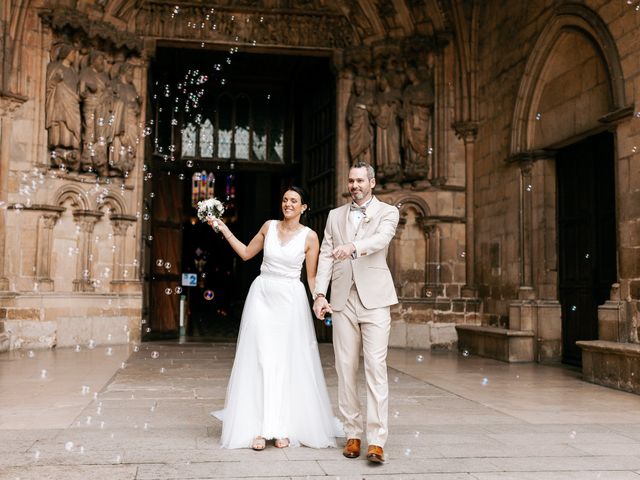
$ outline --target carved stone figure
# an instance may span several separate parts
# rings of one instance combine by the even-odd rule
[[[433,84],[431,77],[421,79],[415,69],[408,69],[406,73],[409,83],[403,93],[403,135],[404,157],[405,161],[404,170],[406,180],[425,180],[429,170],[429,157],[433,151],[432,133],[433,129],[433,109],[435,98]]]
[[[113,120],[111,116],[113,97],[110,80],[106,72],[106,59],[104,54],[100,52],[92,52],[89,57],[89,64],[82,69],[80,73],[79,91],[82,102],[83,136],[82,169],[90,172],[95,168],[96,172],[105,177],[108,173],[107,145],[112,141],[112,128]]]
[[[378,79],[378,91],[375,96],[375,101],[373,112],[376,127],[375,148],[375,157],[377,169],[380,173],[380,177],[388,182],[387,188],[393,188],[400,179],[401,170],[400,147],[400,136],[399,117],[401,106],[401,95],[399,90],[392,88],[386,76],[380,75]]]
[[[366,91],[366,83],[364,77],[355,77],[353,85],[353,91],[350,97],[347,108],[347,123],[349,127],[349,136],[348,140],[349,154],[352,162],[363,161],[368,163],[372,163],[373,128],[371,114],[371,108],[373,104],[373,98],[371,94]]]
[[[58,166],[63,164],[71,168],[77,168],[80,157],[81,130],[80,99],[78,93],[78,76],[73,64],[78,54],[71,44],[61,44],[58,49],[55,61],[51,62],[47,67],[45,113],[45,125],[48,132],[48,146],[52,153],[53,165]]]
[[[119,67],[119,72],[113,83],[114,100],[113,107],[113,141],[109,149],[109,164],[116,174],[122,175],[132,170],[135,162],[137,141],[137,127],[141,109],[141,102],[133,82],[133,66],[128,63],[122,63]]]

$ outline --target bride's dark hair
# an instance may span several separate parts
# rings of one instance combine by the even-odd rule
[[[287,187],[282,191],[281,199],[287,191],[292,191],[296,193],[300,196],[301,200],[301,205],[306,205],[307,209],[302,213],[302,215],[306,214],[310,209],[310,206],[308,202],[308,196],[306,190],[301,187],[295,185],[291,185]]]

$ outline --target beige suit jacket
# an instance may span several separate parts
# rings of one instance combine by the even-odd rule
[[[354,227],[350,219],[350,203],[334,209],[329,212],[320,253],[316,281],[315,294],[326,294],[331,281],[331,296],[329,300],[334,311],[342,311],[354,282],[363,305],[368,309],[384,307],[398,303],[393,280],[386,259],[389,244],[394,237],[399,218],[398,209],[373,197],[358,228]],[[356,248],[356,258],[339,261],[333,259],[331,253],[335,247],[352,242]]]

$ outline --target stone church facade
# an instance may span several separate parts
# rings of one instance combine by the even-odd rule
[[[344,203],[348,165],[355,160],[371,161],[377,168],[377,196],[400,209],[401,222],[388,254],[400,301],[394,309],[390,345],[411,348],[454,348],[507,361],[561,362],[576,347],[586,379],[640,393],[640,125],[640,3],[605,0],[507,2],[468,0],[255,0],[176,3],[125,0],[69,1],[11,0],[0,6],[0,65],[0,349],[8,349],[138,342],[145,335],[152,237],[144,218],[154,194],[144,184],[152,178],[146,167],[154,149],[149,72],[160,45],[193,49],[210,48],[328,56],[335,76],[334,205]],[[606,296],[594,306],[594,333],[582,335],[579,313],[591,301],[571,272],[600,272],[590,263],[610,252],[608,275],[595,275],[606,284]],[[606,202],[595,196],[607,180],[595,158],[589,186],[571,172],[588,170],[578,161],[596,151],[610,157],[611,210],[599,208]],[[592,224],[593,246],[575,227],[572,206],[583,205],[586,198],[604,222]],[[599,240],[605,224],[612,228],[609,243]],[[603,255],[590,247],[605,244]]]

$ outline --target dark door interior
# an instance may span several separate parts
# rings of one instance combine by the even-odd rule
[[[237,53],[230,58],[228,52],[200,51],[160,47],[150,76],[153,122],[149,129],[147,178],[145,184],[146,252],[145,340],[179,335],[180,299],[185,301],[185,335],[192,340],[233,341],[237,334],[245,297],[252,281],[259,273],[261,255],[248,262],[240,260],[225,241],[197,219],[194,204],[194,176],[200,172],[215,179],[214,195],[227,205],[226,222],[237,237],[248,243],[267,219],[280,218],[280,197],[284,187],[293,183],[309,189],[312,214],[304,221],[321,235],[327,211],[334,203],[334,116],[335,104],[334,81],[327,57],[301,57],[286,55]],[[197,285],[182,285],[182,274],[197,274]],[[319,325],[319,341],[330,340],[330,331]]]
[[[614,155],[613,134],[606,132],[591,137],[558,151],[557,166],[559,249],[559,295],[562,308],[563,362],[574,365],[581,365],[581,352],[574,342],[581,340],[592,340],[598,337],[597,307],[608,299],[611,286],[617,279],[616,256]]]

